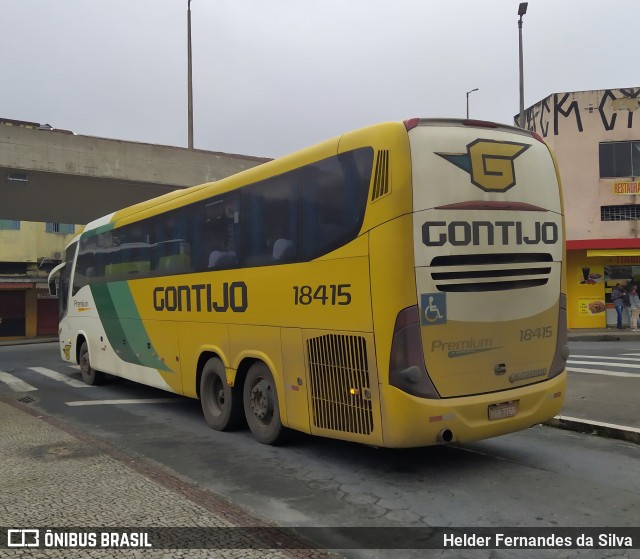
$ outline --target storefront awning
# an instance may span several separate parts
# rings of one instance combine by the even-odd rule
[[[634,249],[613,249],[591,250],[587,250],[587,257],[605,257],[628,256],[640,256],[640,248]]]

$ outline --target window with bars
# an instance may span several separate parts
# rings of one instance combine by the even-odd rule
[[[73,234],[75,231],[75,224],[55,223],[46,223],[45,227],[45,231],[50,233]]]
[[[618,205],[614,206],[601,206],[601,221],[617,221],[640,220],[640,205]]]
[[[599,156],[600,178],[618,178],[635,177],[640,176],[640,141],[627,141],[625,142],[607,142],[599,144]]]
[[[0,219],[0,230],[20,230],[20,221],[18,220],[10,220]]]

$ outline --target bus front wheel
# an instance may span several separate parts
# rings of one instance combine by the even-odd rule
[[[87,343],[83,342],[80,350],[79,361],[82,379],[88,386],[95,386],[103,384],[105,377],[104,373],[96,370],[91,366]]]
[[[254,438],[262,444],[275,445],[283,442],[287,430],[282,426],[279,409],[277,392],[274,381],[269,369],[264,363],[256,362],[250,368],[244,383],[243,400],[246,419]]]
[[[224,365],[220,359],[214,357],[208,360],[204,366],[200,382],[200,397],[201,405],[207,424],[212,428],[219,431],[230,430],[238,427],[242,419],[242,407],[241,396],[238,390],[232,390],[226,379],[226,374]]]

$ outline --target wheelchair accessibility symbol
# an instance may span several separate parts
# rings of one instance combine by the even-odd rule
[[[421,294],[421,303],[420,307],[421,311],[421,325],[431,325],[444,324],[447,322],[446,307],[446,294],[440,293],[429,293],[427,294]]]

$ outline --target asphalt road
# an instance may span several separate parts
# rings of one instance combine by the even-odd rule
[[[467,445],[405,450],[388,450],[301,435],[286,447],[269,447],[256,443],[247,430],[226,434],[207,429],[198,402],[117,379],[102,387],[84,387],[78,371],[59,361],[56,343],[0,347],[0,394],[21,399],[32,408],[61,420],[143,458],[159,463],[182,478],[220,495],[258,517],[280,526],[448,526],[637,527],[640,507],[640,445],[540,426],[515,434]],[[518,557],[636,557],[637,551],[558,552],[533,550],[518,552]],[[610,358],[625,350],[619,341],[613,346],[592,343],[589,350]],[[345,557],[390,557],[389,551],[345,550]],[[474,552],[457,552],[456,557],[478,557]],[[424,550],[402,555],[424,557]],[[496,550],[491,557],[510,557]],[[143,400],[147,403],[126,403],[121,400]]]

